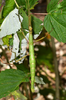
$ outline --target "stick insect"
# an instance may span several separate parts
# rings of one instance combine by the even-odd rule
[[[29,4],[29,0],[28,1],[28,14],[29,28],[29,42],[28,42],[29,44],[29,62],[30,66],[31,80],[31,91],[34,92],[34,88],[35,76],[35,70],[36,64],[34,52],[33,40],[32,29],[31,20],[31,16]],[[21,26],[21,30],[23,35],[27,41],[28,41],[25,36],[23,31],[22,28],[22,24]],[[18,8],[19,10],[19,6],[16,1],[16,0],[14,0],[16,5]],[[42,39],[44,39],[47,35],[46,36],[42,38],[37,41],[40,41]],[[18,61],[22,59],[23,58],[20,59],[16,61]]]

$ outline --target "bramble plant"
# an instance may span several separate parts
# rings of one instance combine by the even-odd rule
[[[1,39],[0,47],[3,51],[2,46],[7,45],[8,48],[12,47],[12,53],[10,61],[7,62],[9,63],[13,61],[17,68],[17,70],[13,69],[9,69],[6,70],[1,72],[0,75],[0,98],[5,97],[12,92],[18,89],[19,85],[24,82],[29,82],[31,76],[31,91],[34,92],[34,84],[36,81],[35,80],[35,76],[36,62],[38,62],[39,64],[41,61],[39,62],[40,56],[38,56],[37,61],[36,61],[35,57],[33,41],[34,38],[36,42],[37,41],[36,38],[40,35],[43,30],[44,27],[48,33],[55,38],[60,42],[66,42],[66,21],[65,23],[66,17],[66,0],[61,1],[63,2],[58,2],[61,0],[51,0],[47,7],[47,16],[45,17],[43,22],[39,19],[34,16],[31,12],[31,11],[38,2],[37,1],[39,0],[5,0],[4,3],[0,0],[1,1],[0,10],[0,41]],[[29,45],[29,60],[30,72],[26,69],[23,63],[24,59],[24,57],[27,57],[26,53],[26,49],[28,43]],[[44,60],[45,62],[46,60],[45,64],[51,66],[49,61],[46,61],[52,59],[52,54],[49,52],[52,50],[48,51],[47,52],[45,55]],[[49,53],[51,57],[48,57]],[[18,62],[20,64],[15,64]],[[45,84],[43,83],[45,82],[41,83],[41,84]],[[44,36],[42,39],[45,38]],[[20,66],[21,68],[17,67]],[[40,84],[40,82],[37,82],[38,83]],[[44,50],[45,52],[45,47]],[[38,54],[40,55],[39,52]],[[16,58],[17,56],[17,60]],[[11,68],[11,66],[9,67]]]

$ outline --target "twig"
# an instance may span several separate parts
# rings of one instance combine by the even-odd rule
[[[48,32],[45,36],[37,40],[35,40],[33,41],[38,42],[42,40],[47,37],[48,33],[49,34]]]
[[[59,78],[58,67],[56,55],[56,51],[55,47],[54,38],[52,36],[51,39],[52,47],[54,60],[55,71],[55,75],[56,87],[56,100],[60,100],[60,99],[59,86]]]
[[[40,15],[45,16],[49,14],[47,13],[31,13],[34,15]]]
[[[18,9],[19,9],[19,5],[17,4],[16,0],[14,0],[15,3]]]
[[[22,24],[19,14],[16,15],[18,16],[20,23],[21,27],[20,31],[21,31],[24,38],[26,39],[27,43],[29,43],[29,42],[26,37],[24,33],[22,28]]]

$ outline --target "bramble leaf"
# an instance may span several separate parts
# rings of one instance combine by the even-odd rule
[[[12,92],[16,90],[16,89],[20,84],[20,83],[24,82],[28,82],[29,80],[29,76],[27,72],[26,73],[22,71],[13,69],[8,69],[6,70],[1,72],[0,75],[0,98],[5,97]]]
[[[3,11],[3,17],[5,17],[15,8],[15,4],[14,0],[6,0],[5,5]]]
[[[25,9],[28,9],[28,0],[16,0],[19,6],[21,6]],[[39,0],[29,0],[29,4],[30,6],[29,5],[30,9],[31,11],[38,2],[37,1]]]
[[[60,0],[51,0],[51,1],[48,6],[47,8],[48,14],[45,18],[44,21],[44,25],[45,29],[49,32],[50,35],[54,37],[60,42],[64,42],[65,44],[66,40],[66,9],[65,4],[66,6],[65,1],[66,0],[64,0],[60,3],[57,2]],[[55,5],[54,6],[54,7],[51,6]],[[49,9],[50,7],[50,11]],[[53,1],[54,1],[54,2],[53,3]]]
[[[32,16],[32,25],[34,33],[35,34],[39,34],[42,30],[43,26],[42,21],[38,18],[34,16]]]

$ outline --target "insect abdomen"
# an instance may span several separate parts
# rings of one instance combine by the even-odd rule
[[[30,66],[31,78],[31,91],[34,92],[34,87],[35,75],[35,64],[36,66],[35,62],[34,49],[33,43],[33,39],[32,34],[29,34],[29,50],[30,56],[29,60]]]

